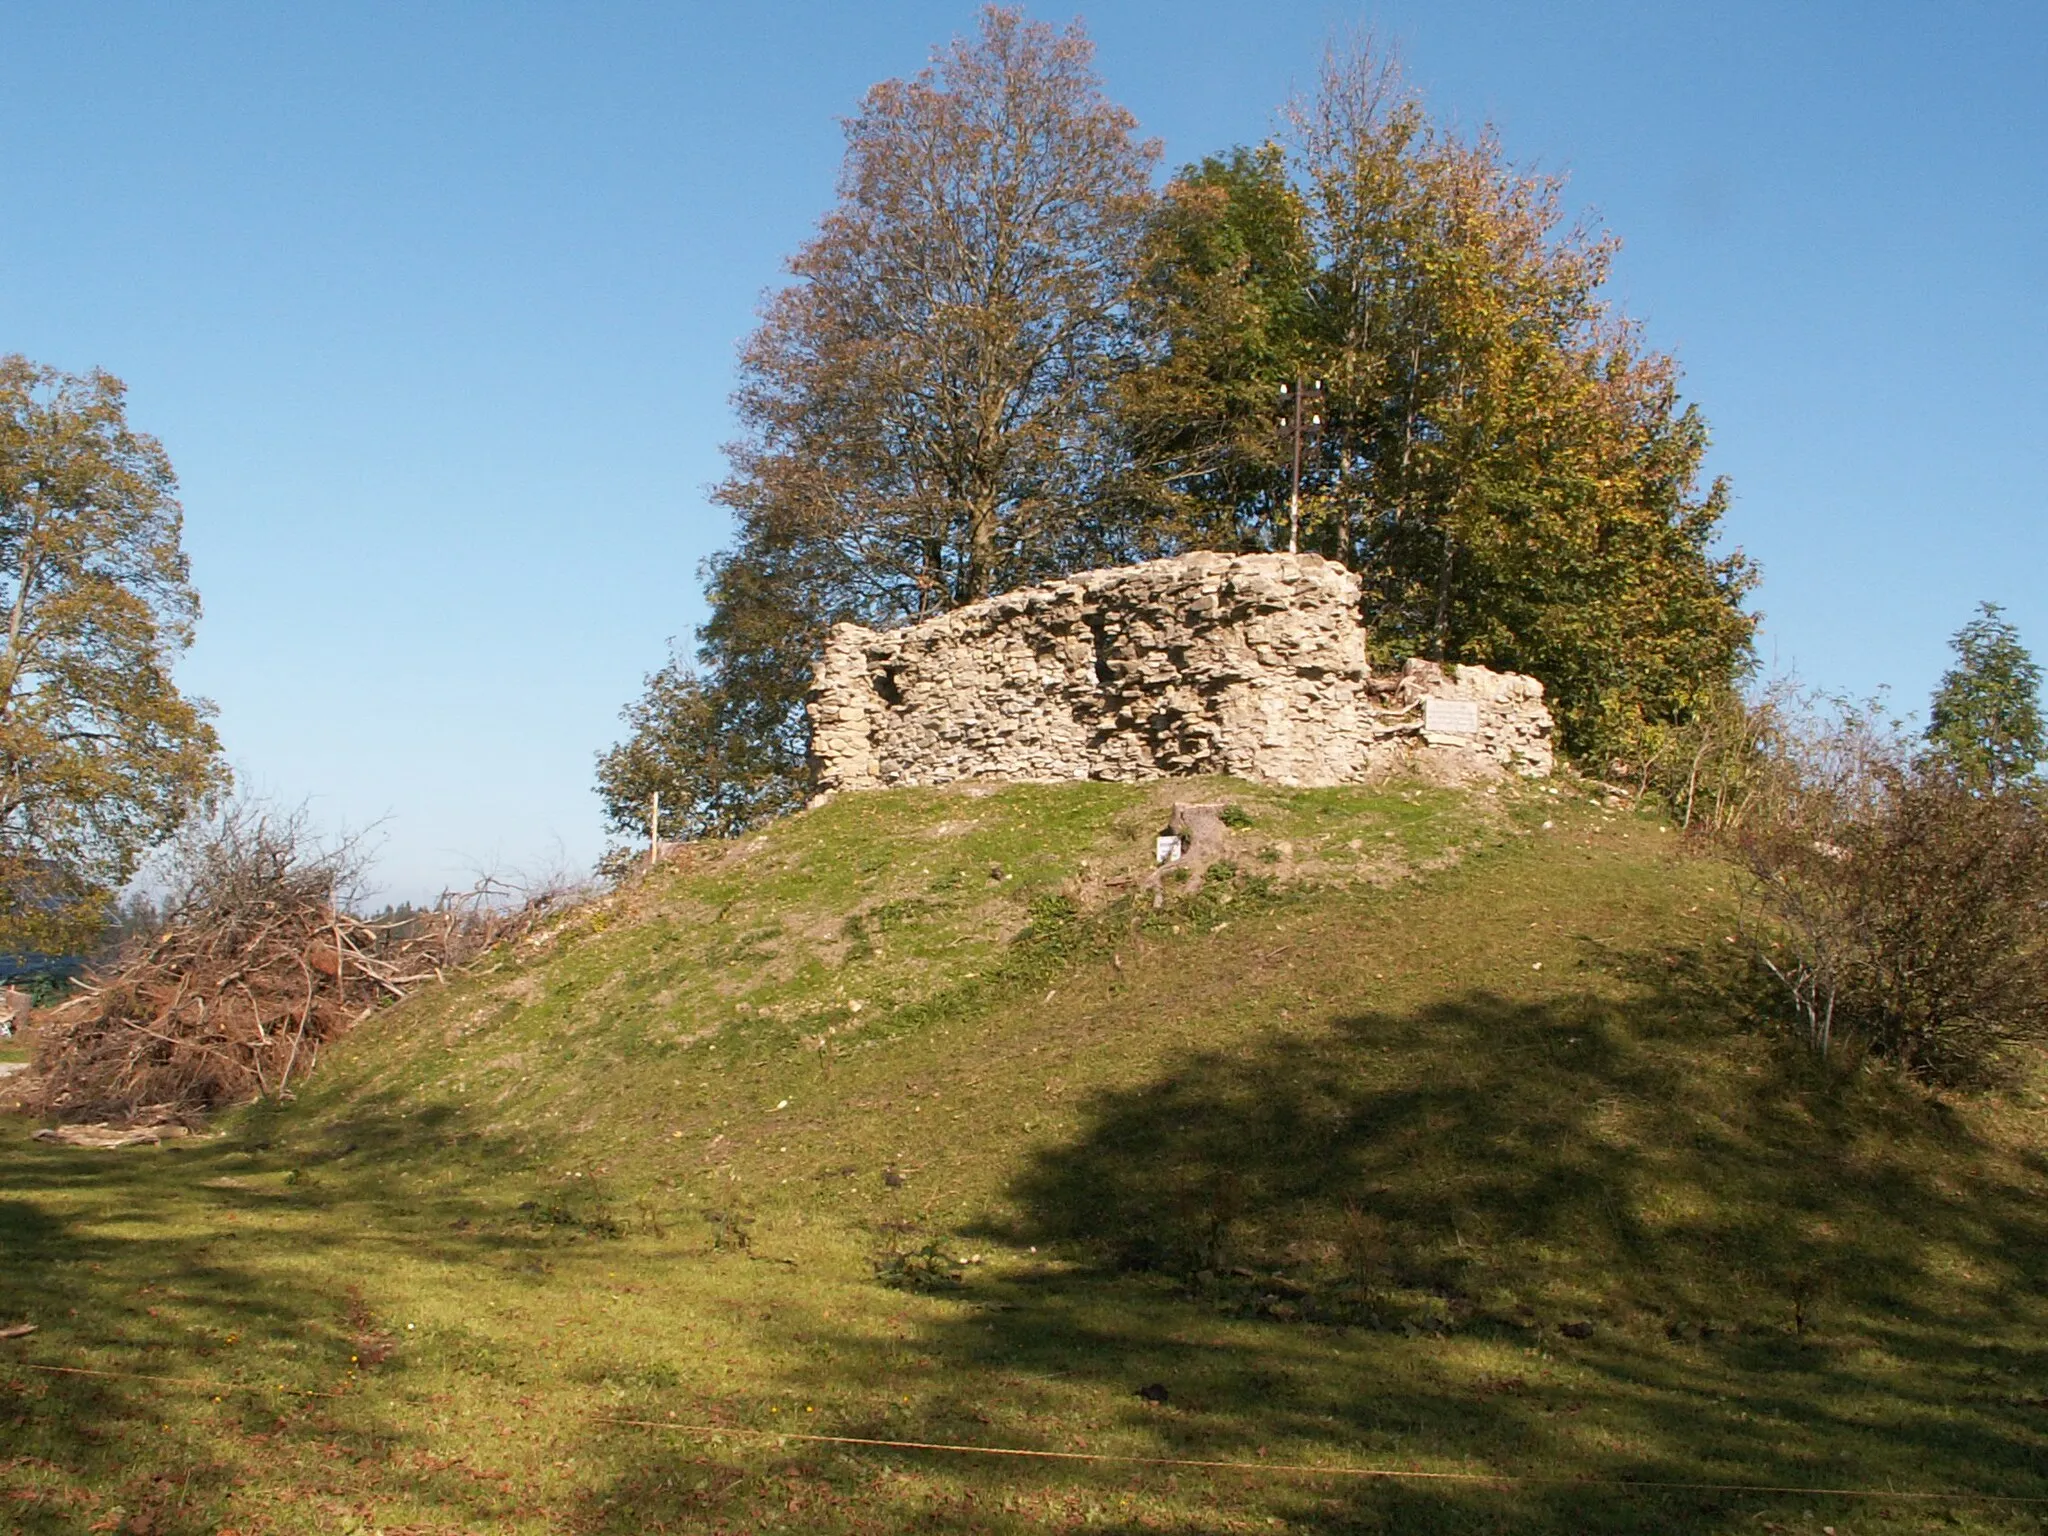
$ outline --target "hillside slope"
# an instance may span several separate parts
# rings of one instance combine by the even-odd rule
[[[901,792],[847,797],[735,845],[695,849],[484,974],[388,1010],[331,1053],[297,1103],[248,1110],[203,1143],[94,1155],[7,1139],[0,1154],[0,1304],[41,1325],[0,1357],[0,1475],[30,1531],[147,1514],[149,1530],[1037,1530],[1318,1530],[2037,1529],[2048,1492],[2048,1177],[2039,1086],[1949,1106],[1876,1073],[1822,1073],[1761,1027],[1735,950],[1726,870],[1677,853],[1667,830],[1561,787],[1299,791],[1219,783]],[[1200,889],[1146,879],[1167,805],[1194,793],[1233,804],[1231,846]],[[1108,1456],[1055,1462],[769,1438],[788,1432]],[[1819,1488],[1998,1494],[2009,1502],[1806,1494]],[[1356,1469],[1453,1474],[1449,1481],[1362,1479]],[[1148,1464],[1130,1457],[1244,1463],[1245,1471]]]

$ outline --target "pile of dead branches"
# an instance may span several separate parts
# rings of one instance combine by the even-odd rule
[[[528,896],[493,880],[393,923],[372,923],[345,910],[355,870],[354,849],[322,850],[311,843],[301,818],[233,806],[185,841],[175,861],[177,877],[157,933],[137,941],[39,1021],[40,1108],[67,1121],[188,1122],[219,1106],[282,1093],[314,1067],[321,1048],[387,1002],[471,965],[499,944],[528,932],[561,908],[564,893],[553,889]]]

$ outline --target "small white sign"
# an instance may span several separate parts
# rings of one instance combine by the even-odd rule
[[[1427,733],[1453,735],[1477,735],[1480,729],[1479,706],[1475,700],[1450,700],[1431,697],[1424,700],[1424,728]]]
[[[1178,861],[1182,855],[1182,840],[1178,834],[1162,834],[1155,839],[1155,863],[1161,865]]]

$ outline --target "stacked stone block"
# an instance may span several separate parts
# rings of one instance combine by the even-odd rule
[[[821,790],[937,784],[969,779],[1130,781],[1220,773],[1291,785],[1331,785],[1366,780],[1420,755],[1457,771],[1549,773],[1551,723],[1539,682],[1517,675],[1412,660],[1396,673],[1377,677],[1368,663],[1358,577],[1315,555],[1196,555],[1085,573],[976,603],[903,629],[879,631],[843,624],[830,633],[811,690],[812,752]],[[1476,730],[1425,730],[1430,698],[1476,705]],[[1438,719],[1470,720],[1474,711],[1437,711]]]

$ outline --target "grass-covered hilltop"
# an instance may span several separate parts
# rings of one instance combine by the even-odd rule
[[[295,1098],[225,1114],[197,1138],[105,1152],[0,1137],[0,1324],[36,1325],[0,1346],[0,1526],[27,1532],[1271,1531],[2038,1531],[2048,1510],[2048,1111],[2039,1080],[1942,1099],[1885,1070],[1821,1065],[1768,1023],[1739,943],[1733,873],[1648,816],[1578,785],[1307,790],[1208,782],[879,792],[843,797],[738,841],[699,844],[443,988],[428,988],[331,1046]],[[1151,845],[1175,798],[1223,802],[1229,843],[1201,881],[1155,880]]]

